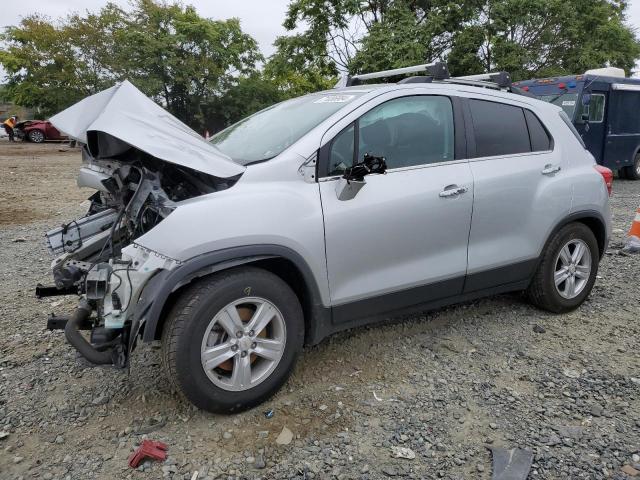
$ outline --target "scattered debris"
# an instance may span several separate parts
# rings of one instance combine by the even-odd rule
[[[193,476],[192,474],[191,480],[197,480],[199,473],[197,470],[195,472],[194,470]]]
[[[264,414],[265,418],[269,419],[273,418],[274,414],[274,410],[272,409],[270,409],[264,412]]]
[[[399,402],[399,400],[393,398],[385,399],[378,397],[378,396],[375,391],[373,391],[373,395],[376,401],[377,400],[379,402],[385,402],[383,401],[392,402]]]
[[[541,334],[546,333],[546,329],[540,325],[536,324],[535,326],[534,324],[533,330],[536,334],[537,333]]]
[[[412,460],[416,458],[416,456],[415,452],[411,449],[406,447],[392,446],[391,449],[393,454],[395,458],[401,458],[405,459]]]
[[[629,236],[624,247],[619,253],[626,254],[635,254],[640,253],[640,238],[636,236]],[[639,216],[640,218],[640,213]]]
[[[621,469],[622,472],[631,477],[635,477],[639,475],[640,471],[633,467],[629,465],[624,465]]]
[[[142,461],[147,458],[163,461],[167,458],[167,452],[168,446],[164,443],[156,441],[147,440],[143,440],[143,442],[129,458],[128,463],[131,468],[137,468]]]
[[[0,431],[0,440],[1,440],[5,439],[9,437],[9,432],[4,431]]]
[[[22,243],[26,242],[26,238],[21,237],[13,239],[13,243]]]
[[[533,459],[533,453],[527,450],[519,449],[513,449],[509,450],[501,448],[493,447],[491,449],[493,460],[493,471],[492,480],[526,480],[532,465]]]
[[[293,432],[285,426],[282,430],[281,432],[276,439],[276,443],[279,445],[289,445],[293,439]]]
[[[576,379],[580,378],[580,372],[576,371],[578,370],[568,369],[564,369],[563,372],[564,375],[569,378]]]

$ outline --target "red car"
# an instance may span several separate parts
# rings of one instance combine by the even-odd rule
[[[15,130],[18,137],[36,143],[41,143],[50,140],[55,140],[59,141],[69,139],[60,133],[49,121],[39,120],[26,120],[16,124]]]

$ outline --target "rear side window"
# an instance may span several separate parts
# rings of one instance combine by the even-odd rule
[[[531,152],[531,147],[528,128],[523,109],[519,107],[493,102],[473,99],[469,102],[473,121],[476,150],[476,157],[485,157]]]
[[[525,116],[528,128],[531,145],[531,150],[535,152],[542,151],[547,151],[552,149],[552,141],[547,131],[534,113],[525,109]]]

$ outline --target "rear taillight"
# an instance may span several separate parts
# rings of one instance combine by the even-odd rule
[[[612,191],[613,178],[613,174],[612,170],[606,167],[599,165],[595,165],[594,167],[602,176],[608,191],[609,196],[611,195]]]

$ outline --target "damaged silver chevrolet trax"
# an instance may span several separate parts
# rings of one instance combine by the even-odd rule
[[[442,63],[346,78],[335,89],[288,100],[249,117],[217,134],[208,143],[126,81],[84,100],[50,119],[55,126],[84,145],[77,185],[93,189],[87,214],[45,234],[53,256],[54,285],[37,287],[39,296],[80,295],[78,308],[68,316],[50,316],[49,328],[64,328],[68,340],[89,362],[126,367],[138,342],[161,341],[164,367],[175,388],[201,409],[217,412],[236,412],[262,402],[280,388],[290,374],[304,344],[316,344],[330,334],[405,312],[429,309],[503,292],[524,291],[536,306],[559,314],[577,308],[590,294],[611,231],[608,198],[611,176],[597,165],[560,108],[516,92],[505,74],[450,79]],[[369,84],[371,79],[417,73],[397,83]]]

